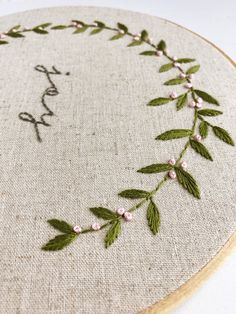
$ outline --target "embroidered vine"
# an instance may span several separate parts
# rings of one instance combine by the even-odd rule
[[[52,70],[50,72],[45,66],[41,65],[37,65],[34,69],[39,72],[44,73],[50,85],[43,93],[41,97],[41,103],[46,112],[41,115],[39,120],[36,120],[33,116],[33,115],[27,112],[23,112],[19,113],[18,118],[26,122],[32,123],[34,127],[37,139],[40,143],[42,141],[39,130],[38,125],[42,125],[47,127],[51,125],[49,123],[45,121],[45,117],[48,116],[53,116],[54,112],[50,109],[46,102],[46,97],[49,96],[56,96],[60,93],[59,92],[56,86],[51,77],[51,75],[59,75],[63,74],[54,67],[56,66],[52,66]],[[69,75],[70,73],[68,72],[64,75]]]
[[[132,39],[128,47],[139,46],[145,44],[149,46],[151,50],[147,50],[140,53],[143,56],[164,57],[169,62],[161,66],[159,72],[165,72],[174,68],[178,70],[179,75],[165,82],[164,85],[182,85],[185,90],[180,96],[174,91],[168,96],[155,98],[146,105],[151,106],[159,106],[176,101],[177,112],[187,105],[193,110],[193,120],[191,129],[171,129],[157,136],[155,140],[160,140],[164,141],[182,138],[188,138],[177,159],[173,157],[168,161],[163,163],[157,163],[143,167],[137,171],[144,174],[165,173],[162,179],[153,190],[149,191],[137,189],[128,189],[117,194],[121,197],[136,200],[138,200],[136,204],[128,209],[119,208],[115,211],[104,207],[95,207],[89,209],[97,218],[105,220],[105,224],[100,224],[96,221],[89,227],[73,226],[64,221],[56,219],[47,220],[49,224],[61,233],[44,245],[41,249],[49,251],[61,250],[83,234],[109,228],[104,239],[105,247],[109,247],[117,239],[121,232],[122,221],[131,221],[133,217],[133,212],[147,204],[147,219],[149,228],[154,235],[158,233],[160,225],[160,217],[159,210],[154,200],[154,196],[164,185],[167,180],[177,179],[178,183],[191,194],[198,199],[200,199],[200,191],[197,183],[193,176],[187,171],[187,162],[183,158],[188,149],[192,149],[203,157],[212,161],[213,159],[210,153],[206,147],[202,142],[208,135],[210,129],[212,129],[214,135],[219,139],[230,145],[234,146],[234,143],[229,133],[221,127],[212,124],[205,118],[221,115],[221,111],[209,108],[201,109],[204,103],[207,103],[219,106],[218,101],[206,92],[194,88],[192,83],[194,74],[199,71],[201,65],[194,65],[185,70],[184,65],[195,61],[196,59],[172,57],[167,49],[165,41],[161,40],[157,45],[153,41],[146,30],[138,34],[132,34],[124,24],[118,23],[116,28],[110,27],[99,21],[96,21],[91,24],[87,24],[81,21],[74,20],[68,25],[57,25],[51,27],[51,23],[42,24],[32,28],[22,28],[19,24],[8,31],[8,32],[0,34],[0,44],[7,44],[6,37],[20,38],[23,37],[25,32],[33,32],[44,35],[48,34],[49,26],[53,30],[60,30],[71,28],[74,30],[73,34],[79,34],[91,29],[90,35],[94,35],[106,30],[114,32],[110,40],[117,40],[127,36]],[[36,124],[36,129],[39,122],[30,120],[29,122]],[[49,108],[47,115],[51,112]]]

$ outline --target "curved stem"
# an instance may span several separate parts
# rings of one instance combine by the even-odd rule
[[[135,211],[151,199],[161,188],[165,183],[168,179],[168,174],[165,174],[163,178],[162,179],[152,191],[150,191],[148,197],[145,198],[140,201],[135,205],[131,207],[128,211],[131,212]],[[176,163],[179,164],[179,163],[187,151],[190,145],[190,139],[193,134],[194,134],[196,127],[198,117],[197,110],[196,108],[194,111],[194,115],[193,124],[191,130],[192,131],[190,136],[184,147],[180,153]],[[100,27],[93,24],[83,24],[88,28],[102,28],[110,31],[114,31],[118,33],[122,32],[121,31],[120,29],[107,26]],[[121,216],[120,216],[101,225],[100,229],[103,229],[114,222],[115,221],[122,218]],[[140,40],[153,48],[157,51],[158,50],[157,46],[152,43],[149,39],[144,40],[140,38]],[[163,56],[167,58],[169,61],[174,62],[174,58],[169,55],[166,51],[163,51]],[[196,101],[194,90],[192,87],[187,93],[191,93],[191,95],[194,101]],[[88,228],[83,230],[81,233],[86,233],[96,231],[91,228]],[[19,32],[17,33],[34,31],[34,28],[30,29],[24,29],[21,31],[17,31]],[[127,32],[122,35],[125,36],[134,37],[135,35],[129,32]],[[186,74],[184,70],[183,70],[181,66],[177,66],[177,68],[181,73]],[[65,27],[71,28],[75,28],[76,30],[76,26],[72,25],[68,25]],[[209,126],[210,124],[201,117],[198,118],[203,121],[205,121]],[[187,75],[186,77],[186,81],[190,82],[190,80]]]

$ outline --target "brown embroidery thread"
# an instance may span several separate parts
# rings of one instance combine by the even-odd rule
[[[46,102],[46,96],[56,96],[60,93],[59,92],[56,86],[51,77],[51,75],[61,75],[63,74],[54,67],[56,66],[52,66],[52,70],[50,72],[45,66],[41,65],[37,65],[34,69],[37,71],[45,74],[47,79],[50,84],[50,85],[43,93],[41,97],[41,103],[44,108],[45,108],[46,112],[41,115],[39,120],[36,120],[33,116],[33,115],[27,112],[23,112],[19,113],[18,117],[23,121],[32,123],[34,126],[35,131],[38,142],[42,142],[42,140],[38,126],[40,124],[46,126],[52,126],[47,122],[45,121],[45,117],[48,116],[53,116],[54,112],[49,108]],[[70,73],[66,71],[65,75],[70,75]]]

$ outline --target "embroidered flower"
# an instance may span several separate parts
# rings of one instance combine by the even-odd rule
[[[141,36],[140,32],[139,34],[134,34],[133,37],[134,42],[135,41],[139,41]]]
[[[169,96],[171,97],[169,98],[175,99],[179,96],[178,95],[174,90]]]
[[[123,216],[126,222],[127,221],[131,221],[133,218],[132,213],[131,213],[127,211],[128,212],[125,212]]]
[[[118,215],[123,216],[126,211],[125,208],[118,208],[116,211]]]
[[[182,79],[186,78],[187,75],[185,73],[181,72],[179,75],[179,78],[183,78]]]
[[[5,39],[6,37],[7,36],[3,33],[0,34],[0,39]]]
[[[182,161],[180,164],[180,165],[183,170],[187,169],[187,162],[186,161]]]
[[[181,66],[181,64],[177,62],[175,62],[173,63],[174,67],[176,67],[177,68]]]
[[[191,89],[193,86],[191,82],[189,82],[185,84],[184,87],[188,89]]]
[[[79,233],[77,234],[81,233],[82,229],[80,226],[77,225],[73,227],[74,232]]]
[[[200,142],[202,139],[201,135],[198,134],[194,136],[194,140],[198,142]]]
[[[168,175],[171,179],[175,179],[176,177],[176,172],[174,170],[170,170],[168,173]]]
[[[163,51],[159,50],[156,51],[156,56],[160,57],[161,56],[163,55]]]
[[[168,164],[172,165],[173,167],[176,163],[176,161],[172,156],[172,158],[168,160]]]
[[[101,227],[99,223],[95,222],[94,222],[91,227],[94,231],[96,231],[100,230]]]
[[[196,102],[192,100],[192,101],[189,102],[188,106],[191,108],[195,108],[196,104]]]

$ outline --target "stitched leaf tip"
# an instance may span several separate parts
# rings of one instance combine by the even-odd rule
[[[153,234],[156,235],[158,233],[160,224],[160,215],[157,207],[153,201],[151,200],[148,206],[147,211],[147,218],[149,227]]]
[[[178,167],[175,167],[175,169],[178,181],[183,187],[185,189],[196,198],[200,199],[200,192],[197,183],[193,177],[186,171]]]
[[[150,106],[159,106],[165,104],[166,104],[172,101],[172,99],[171,98],[167,98],[159,97],[160,98],[156,98],[150,101],[147,105]]]
[[[212,128],[215,135],[216,136],[221,140],[230,145],[234,146],[234,142],[229,133],[224,129],[220,127],[214,126],[212,127],[214,128]]]
[[[49,251],[56,251],[60,250],[64,248],[73,242],[78,236],[78,234],[74,234],[76,233],[72,234],[67,234],[59,235],[52,239],[45,245],[42,248],[42,250]]]
[[[161,140],[168,140],[177,139],[190,136],[192,134],[192,130],[186,129],[174,129],[167,131],[163,133],[156,137],[156,139]]]
[[[114,243],[115,240],[117,239],[121,232],[121,224],[120,220],[117,220],[112,223],[112,224],[106,235],[104,242],[105,242],[105,247],[107,248]]]
[[[127,189],[129,190],[125,190],[118,194],[119,196],[130,199],[137,199],[146,198],[151,194],[148,192],[143,190],[133,189]]]
[[[194,93],[198,95],[197,96],[201,97],[203,100],[211,104],[219,105],[219,104],[218,100],[217,100],[213,97],[207,93],[203,91],[199,90],[196,90],[195,88]]]
[[[101,218],[105,220],[110,220],[115,219],[117,218],[117,214],[109,209],[101,207],[97,207],[93,208],[90,208],[90,210],[96,217]]]
[[[152,165],[139,169],[137,172],[149,174],[152,173],[158,173],[168,171],[172,169],[172,166],[169,164],[152,164]]]
[[[201,143],[194,140],[190,140],[190,144],[193,149],[203,157],[211,161],[213,161],[213,159],[206,147]]]
[[[62,220],[52,219],[47,221],[52,227],[62,232],[62,233],[66,233],[68,234],[73,233],[73,229],[71,225],[70,225],[66,222]]]

